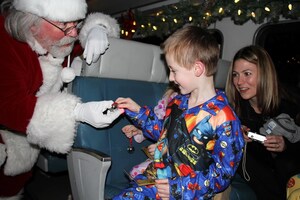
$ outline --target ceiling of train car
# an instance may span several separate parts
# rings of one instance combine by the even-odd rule
[[[89,11],[93,12],[98,11],[108,14],[115,14],[123,12],[134,8],[146,6],[151,4],[159,2],[163,2],[163,0],[87,0],[89,7]]]

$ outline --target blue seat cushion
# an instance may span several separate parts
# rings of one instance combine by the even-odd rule
[[[256,200],[256,197],[254,191],[249,187],[245,181],[239,174],[235,174],[235,175],[231,184],[231,187],[230,200]]]
[[[106,180],[106,184],[108,191],[107,193],[112,193],[116,194],[116,192],[109,192],[109,190],[114,191],[128,187],[129,181],[128,177],[125,175],[124,170],[129,172],[133,166],[146,160],[147,158],[141,149],[153,142],[147,140],[139,144],[133,141],[133,145],[136,150],[132,153],[126,152],[129,145],[129,140],[120,129],[131,122],[124,116],[121,116],[112,124],[108,127],[103,129],[97,129],[87,124],[81,123],[78,128],[77,134],[74,145],[76,147],[90,148],[104,153],[110,156],[112,160],[112,164],[108,172]],[[73,83],[73,93],[81,98],[83,102],[107,100],[114,100],[120,97],[129,97],[136,101],[140,106],[144,105],[155,106],[157,102],[163,95],[167,87],[168,83],[157,83],[141,81],[128,80],[104,78],[90,77],[76,77]]]

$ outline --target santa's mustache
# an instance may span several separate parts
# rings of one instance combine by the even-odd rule
[[[68,36],[65,37],[58,41],[53,45],[57,46],[62,46],[73,43],[79,38],[77,37],[66,37]]]
[[[69,55],[71,52],[74,46],[74,44],[77,39],[77,36],[76,38],[72,37],[65,37],[60,40],[56,42],[50,47],[49,52],[51,54],[55,57],[64,58],[64,57]]]

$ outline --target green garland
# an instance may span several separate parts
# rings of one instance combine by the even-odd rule
[[[281,16],[288,19],[299,19],[300,15],[300,1],[277,0],[273,1],[259,0],[182,0],[178,3],[161,7],[157,10],[142,12],[135,10],[134,13],[136,26],[134,31],[139,37],[156,36],[162,37],[168,35],[176,30],[186,24],[192,24],[206,28],[211,24],[226,17],[231,17],[235,24],[241,25],[249,20],[259,24],[268,21],[277,22]],[[133,30],[125,30],[129,32]]]

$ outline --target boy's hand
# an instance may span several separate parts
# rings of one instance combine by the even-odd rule
[[[134,101],[130,98],[126,98],[120,97],[114,102],[117,103],[118,108],[121,109],[127,109],[133,112],[134,112],[138,113],[141,107],[142,106],[140,106]]]
[[[156,179],[155,182],[156,187],[158,192],[158,195],[162,198],[160,199],[167,200],[170,198],[170,191],[169,180],[167,179]]]
[[[152,144],[150,145],[149,145],[147,149],[149,153],[152,157],[154,156],[155,148],[156,148],[156,144]]]
[[[130,138],[138,134],[142,134],[142,131],[134,126],[132,125],[127,125],[123,127],[122,130],[124,134],[125,134],[127,138]]]

